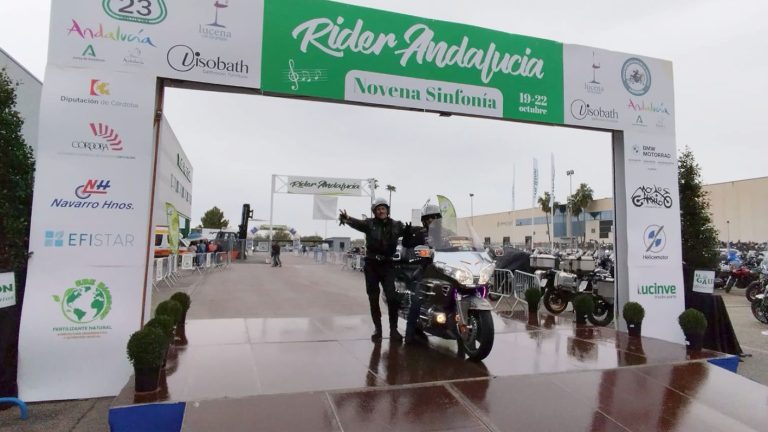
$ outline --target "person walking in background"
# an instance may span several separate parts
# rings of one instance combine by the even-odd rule
[[[272,243],[271,249],[272,263],[272,267],[282,267],[282,264],[280,258],[280,247],[276,241]]]
[[[390,206],[384,198],[377,198],[373,203],[371,209],[375,217],[359,220],[348,216],[346,210],[342,210],[339,216],[339,221],[341,225],[347,224],[352,228],[365,234],[367,251],[365,258],[365,266],[364,270],[366,286],[366,292],[368,296],[371,316],[375,329],[371,337],[375,341],[382,340],[382,332],[380,302],[380,285],[383,290],[387,301],[391,342],[401,342],[403,338],[397,328],[399,301],[395,291],[393,258],[398,242],[398,238],[402,236],[404,228],[402,222],[393,220],[389,216]]]

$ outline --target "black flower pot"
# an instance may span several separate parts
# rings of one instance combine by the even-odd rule
[[[179,346],[184,346],[188,345],[188,340],[186,336],[185,327],[186,315],[186,311],[184,311],[180,319],[175,328],[175,332],[174,345]]]
[[[144,393],[155,392],[158,388],[160,370],[159,366],[154,368],[134,368],[135,388],[135,393]]]
[[[633,323],[627,322],[627,327],[628,333],[630,337],[640,337],[641,335],[641,331],[642,323]]]
[[[585,314],[576,314],[576,324],[586,324],[587,322],[587,315]]]
[[[685,333],[685,337],[688,344],[687,347],[688,350],[697,352],[702,350],[703,346],[703,333]]]

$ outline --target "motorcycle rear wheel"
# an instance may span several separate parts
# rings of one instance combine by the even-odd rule
[[[763,287],[759,281],[753,281],[747,288],[745,292],[745,296],[751,304],[757,300],[756,296],[763,291]]]
[[[599,296],[595,296],[594,299],[595,308],[593,313],[587,316],[588,321],[594,325],[599,326],[608,326],[613,320],[614,316],[613,305],[609,303]]]
[[[480,361],[487,357],[490,353],[493,345],[495,332],[491,312],[487,310],[470,310],[468,316],[468,327],[465,332],[457,331],[458,336],[457,341],[459,348],[459,352],[465,354],[470,361]]]
[[[726,293],[730,293],[731,289],[732,289],[736,282],[736,278],[732,277],[729,277],[724,288]]]
[[[567,307],[568,301],[563,294],[555,290],[547,290],[544,295],[542,300],[545,307],[549,312],[555,315],[558,315],[564,311]]]
[[[751,303],[751,310],[755,318],[760,322],[764,324],[768,324],[768,310],[762,305],[763,301],[755,301]]]

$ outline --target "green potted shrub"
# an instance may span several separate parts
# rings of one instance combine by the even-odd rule
[[[590,294],[578,294],[573,301],[574,310],[576,317],[576,324],[586,324],[588,316],[594,312],[594,300]]]
[[[643,306],[639,303],[630,301],[626,303],[623,308],[622,314],[627,325],[629,336],[636,337],[641,337],[641,328],[645,313]]]
[[[539,303],[542,296],[540,289],[536,287],[530,287],[525,290],[524,295],[525,301],[527,302],[529,315],[536,314],[539,308]]]
[[[159,329],[150,327],[137,331],[131,335],[127,344],[127,355],[134,368],[135,390],[138,393],[155,392],[158,387],[160,369],[163,363],[167,346],[167,339]]]
[[[174,326],[170,317],[163,315],[157,315],[156,317],[149,320],[144,326],[144,328],[154,328],[160,330],[166,339],[166,347],[165,345],[166,352],[163,363],[163,368],[167,367],[165,360],[168,356],[171,350],[171,346],[174,340]]]
[[[173,344],[180,346],[186,346],[188,342],[186,335],[185,328],[186,316],[191,304],[191,299],[189,295],[183,292],[176,292],[169,298],[172,300],[180,304],[182,308],[182,313],[179,321],[176,326],[176,337]]]
[[[693,308],[689,308],[679,315],[678,320],[680,326],[685,336],[689,349],[693,351],[701,351],[703,344],[703,338],[707,325],[707,320],[703,313]]]
[[[166,300],[159,303],[155,310],[155,316],[162,315],[169,317],[172,321],[174,326],[177,325],[181,318],[182,312],[182,306],[177,302],[173,300]]]

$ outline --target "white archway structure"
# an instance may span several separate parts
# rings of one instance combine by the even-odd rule
[[[615,193],[618,307],[633,299],[646,307],[645,334],[673,341],[684,340],[675,319],[684,306],[676,160],[672,64],[663,60],[499,32],[475,27],[318,0],[258,0],[228,3],[192,0],[53,0],[49,55],[42,98],[38,156],[30,244],[31,252],[20,334],[20,396],[29,401],[93,397],[117,394],[131,372],[124,350],[129,335],[140,327],[150,302],[147,275],[159,113],[164,86],[201,87],[228,91],[358,104],[612,131]],[[139,239],[133,247],[113,248],[107,253],[88,239],[127,232]],[[72,154],[71,142],[85,139],[103,143],[108,152]],[[107,125],[114,134],[100,134],[88,125],[95,122]],[[647,238],[650,225],[663,227]],[[118,135],[123,146],[110,146]]]

